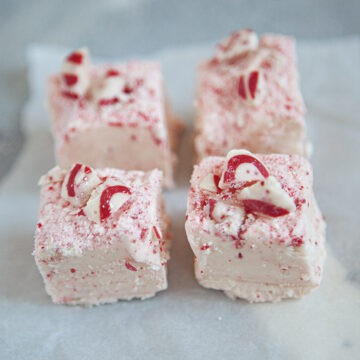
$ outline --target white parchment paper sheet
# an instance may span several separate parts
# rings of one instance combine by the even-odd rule
[[[315,171],[315,188],[317,197],[328,223],[328,255],[323,283],[320,288],[300,301],[287,301],[277,304],[249,304],[243,301],[232,302],[220,292],[203,289],[194,281],[192,253],[186,241],[184,226],[187,186],[191,170],[191,130],[196,63],[210,53],[212,47],[204,46],[168,50],[153,56],[162,62],[172,103],[177,114],[190,124],[182,142],[178,175],[178,189],[166,193],[166,204],[173,221],[173,239],[172,259],[169,263],[169,289],[152,299],[144,301],[121,302],[89,309],[54,305],[46,294],[31,254],[39,201],[38,197],[37,178],[54,165],[52,142],[45,104],[45,81],[48,74],[57,70],[67,50],[46,46],[31,46],[28,51],[30,98],[24,112],[24,125],[26,144],[21,155],[12,170],[0,185],[0,359],[7,359],[205,359],[245,358],[252,359],[354,359],[360,355],[360,238],[359,234],[360,134],[360,41],[356,38],[306,43],[299,44],[299,61],[303,92],[309,112],[308,121],[310,134],[315,150],[312,160]]]

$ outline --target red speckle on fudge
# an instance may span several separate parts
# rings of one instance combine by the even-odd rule
[[[157,239],[160,240],[161,238],[161,236],[157,227],[155,226],[153,226],[153,230]]]
[[[118,70],[114,69],[109,69],[108,71],[107,69],[106,76],[106,77],[110,77],[117,76],[121,75],[121,74]]]
[[[128,270],[136,272],[137,270],[137,268],[131,264],[127,261],[126,263],[125,261],[125,265]]]
[[[303,238],[299,237],[294,237],[296,238],[291,239],[291,241],[290,245],[293,247],[298,247],[302,245],[303,245],[304,241],[303,242]]]
[[[115,98],[106,99],[102,99],[99,101],[99,105],[102,106],[107,106],[116,104],[120,102],[120,100],[118,98],[114,97]]]
[[[73,92],[64,90],[60,93],[65,97],[70,99],[75,100],[79,99],[79,95]]]

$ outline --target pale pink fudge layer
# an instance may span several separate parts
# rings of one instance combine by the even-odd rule
[[[126,171],[111,169],[102,169],[95,172],[101,179],[112,178],[129,187],[132,193],[129,201],[102,223],[92,222],[77,208],[60,196],[63,179],[50,179],[42,186],[41,195],[40,215],[35,236],[35,247],[34,254],[36,262],[44,281],[47,292],[55,303],[70,304],[96,305],[114,302],[120,299],[145,298],[152,297],[157,292],[167,288],[167,267],[169,240],[167,231],[168,219],[163,209],[161,192],[162,184],[162,173],[156,170],[150,172]]]
[[[188,198],[187,220],[185,226],[189,242],[195,255],[195,273],[199,283],[205,287],[222,290],[231,298],[239,297],[253,302],[278,301],[284,298],[298,298],[308,293],[320,284],[325,256],[325,224],[314,197],[312,187],[312,170],[308,161],[300,156],[292,155],[258,155],[257,157],[277,180],[294,201],[297,209],[285,216],[275,218],[257,214],[247,214],[232,192],[210,193],[199,187],[202,180],[209,172],[220,176],[226,159],[219,157],[209,157],[196,166],[191,181],[191,186]],[[210,202],[217,204],[221,203],[225,215],[221,218],[210,215]]]
[[[55,75],[50,78],[48,99],[52,119],[56,158],[59,165],[66,168],[77,162],[84,163],[96,168],[109,167],[130,170],[149,170],[157,168],[163,171],[165,176],[165,185],[171,187],[173,183],[173,168],[175,157],[172,151],[173,147],[172,141],[179,129],[179,124],[171,114],[165,98],[163,78],[159,64],[150,62],[131,62],[124,64],[99,65],[90,67],[90,85],[85,97],[74,99],[63,95],[62,81],[59,75]],[[120,73],[120,78],[124,78],[124,87],[121,102],[102,106],[97,102],[96,95],[97,89],[110,70]]]
[[[219,61],[212,59],[204,62],[199,66],[196,108],[196,131],[195,146],[199,159],[208,156],[223,156],[230,150],[234,148],[244,148],[256,153],[284,153],[306,155],[308,150],[306,143],[305,107],[300,93],[294,41],[291,37],[276,35],[264,35],[259,40],[258,48],[229,61]],[[239,95],[238,91],[239,77],[250,69],[262,71],[265,93],[263,101],[256,105],[246,103]]]

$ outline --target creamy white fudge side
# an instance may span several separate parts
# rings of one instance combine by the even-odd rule
[[[201,285],[208,288],[222,290],[231,298],[243,298],[251,302],[278,301],[285,298],[299,298],[308,293],[320,284],[325,256],[325,224],[315,199],[312,188],[312,168],[307,160],[298,155],[254,155],[244,150],[233,150],[225,157],[207,157],[194,168],[188,198],[186,223],[185,227],[189,243],[195,255],[195,275]]]
[[[66,169],[77,161],[98,168],[120,168],[126,170],[141,170],[145,171],[157,168],[163,171],[165,186],[171,187],[173,183],[173,166],[176,159],[174,152],[176,140],[182,125],[172,114],[166,99],[163,78],[160,65],[156,62],[136,61],[125,63],[92,65],[87,49],[78,49],[65,58],[60,72],[50,77],[48,91],[48,100],[52,121],[52,126],[55,143],[55,152],[58,164]]]
[[[169,255],[168,219],[163,208],[161,192],[162,186],[162,173],[156,169],[150,172],[132,171],[124,171],[110,168],[98,170],[76,163],[68,172],[57,167],[41,178],[41,199],[39,220],[35,235],[35,246],[34,255],[36,263],[43,278],[47,292],[55,303],[64,304],[80,304],[89,306],[115,302],[120,299],[145,298],[152,297],[157,292],[167,288],[167,262]]]

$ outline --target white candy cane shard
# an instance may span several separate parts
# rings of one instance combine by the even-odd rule
[[[210,218],[216,222],[214,223],[221,224],[219,227],[222,231],[229,235],[233,236],[237,236],[244,218],[245,214],[244,209],[235,206],[229,205],[221,201],[217,201],[213,199],[209,202],[209,208],[210,206],[209,212]]]
[[[285,66],[288,60],[285,55],[278,51],[273,49],[265,48],[259,48],[257,52],[252,53],[250,57],[249,55],[248,62],[247,71],[255,70],[261,68],[265,68],[278,69]]]
[[[121,74],[115,69],[111,69],[107,71],[107,72],[99,88],[95,90],[94,96],[96,101],[99,106],[105,106],[112,105],[116,104],[120,102],[122,97],[124,97],[123,90],[125,86],[125,80]]]
[[[105,182],[101,184],[92,192],[91,196],[83,210],[86,216],[93,222],[100,223],[105,220],[121,208],[123,204],[127,202],[131,195],[131,192],[129,188],[121,184],[115,180],[108,178]]]
[[[222,189],[230,188],[239,189],[239,190],[245,187],[253,185],[255,182],[263,180],[269,176],[269,173],[264,164],[250,152],[246,150],[241,149],[239,150],[233,150],[229,151],[226,157],[226,163],[221,177],[219,183],[219,187]]]
[[[219,61],[223,61],[230,60],[239,56],[258,49],[259,42],[257,34],[252,30],[248,29],[244,29],[233,33],[228,37],[223,40],[218,46],[215,54],[215,58]]]
[[[201,189],[211,192],[216,193],[220,191],[218,190],[221,190],[218,186],[220,178],[217,175],[210,173],[203,178],[199,186],[200,186]]]
[[[62,89],[63,89],[62,94],[68,98],[77,99],[83,96],[87,93],[90,83],[90,60],[87,48],[82,48],[73,52],[65,58],[63,62],[61,71]]]
[[[70,202],[73,206],[79,207],[83,206],[89,199],[94,188],[102,182],[91,167],[80,164],[75,164],[67,173],[64,179],[61,192],[61,196],[66,200]]]
[[[251,186],[245,188],[237,194],[238,199],[243,201],[245,210],[249,212],[261,213],[272,217],[276,217],[286,215],[295,210],[296,208],[294,201],[281,186],[281,185],[275,177],[271,176],[262,181],[258,182]]]
[[[55,167],[51,169],[48,173],[42,176],[41,177],[38,182],[38,185],[42,186],[47,184],[54,183],[62,181],[66,172],[66,171],[61,169],[59,166],[55,166]]]
[[[265,98],[266,90],[265,82],[261,70],[252,70],[245,73],[241,74],[239,79],[238,86],[238,94],[241,98],[243,100],[248,103],[256,106],[261,104]]]

